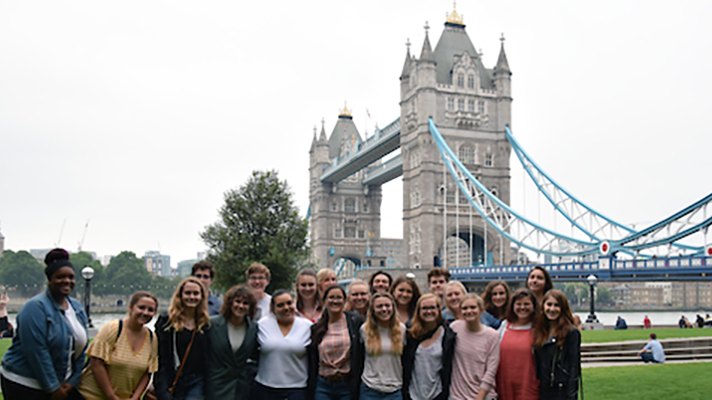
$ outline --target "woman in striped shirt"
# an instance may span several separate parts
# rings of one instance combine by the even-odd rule
[[[89,364],[82,373],[79,391],[86,400],[120,399],[131,399],[138,400],[148,385],[150,375],[158,369],[158,344],[152,333],[145,325],[152,320],[158,306],[158,300],[150,292],[140,291],[133,294],[129,302],[129,316],[121,320],[114,320],[103,326],[87,350]]]

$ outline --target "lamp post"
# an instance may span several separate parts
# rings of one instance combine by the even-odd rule
[[[597,279],[595,275],[592,274],[587,277],[588,284],[590,285],[590,313],[587,318],[586,323],[593,324],[593,323],[598,324],[599,322],[595,314],[595,305],[594,307],[595,300],[595,296],[594,289],[597,282]]]
[[[91,297],[90,290],[91,290],[90,283],[94,275],[95,271],[91,267],[87,265],[82,269],[81,273],[86,283],[84,297],[85,312],[87,313],[88,328],[94,328],[90,315],[90,301]]]

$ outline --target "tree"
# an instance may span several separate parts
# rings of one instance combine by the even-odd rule
[[[220,220],[201,233],[201,237],[210,248],[208,259],[213,262],[216,272],[215,284],[225,290],[234,285],[245,281],[244,272],[252,262],[260,262],[269,268],[272,276],[270,289],[291,288],[297,267],[305,263],[309,254],[309,248],[307,244],[308,224],[306,219],[300,217],[293,203],[292,195],[286,182],[279,180],[276,171],[254,171],[248,181],[239,188],[230,190],[224,194],[225,203],[219,210]]]
[[[0,281],[7,287],[16,287],[23,296],[31,296],[40,293],[44,284],[47,280],[44,274],[43,266],[29,253],[25,251],[20,251],[15,253],[7,249],[0,258]]]
[[[598,287],[596,291],[596,296],[595,301],[597,305],[602,306],[608,306],[611,301],[611,293],[609,289],[605,287]]]
[[[141,258],[137,258],[133,252],[125,251],[113,258],[105,269],[107,288],[107,293],[129,295],[138,290],[146,290],[150,284],[152,277],[144,265],[144,260]]]
[[[94,276],[91,281],[92,289],[92,295],[100,295],[105,293],[105,273],[104,268],[98,260],[94,260],[91,254],[84,252],[70,254],[70,260],[74,266],[75,270],[76,279],[75,296],[81,299],[84,293],[85,283],[81,272],[87,265],[94,269]]]

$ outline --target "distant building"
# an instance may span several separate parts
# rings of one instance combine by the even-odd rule
[[[473,263],[470,247],[466,241],[460,238],[452,236],[447,239],[447,268],[452,268],[471,267]]]
[[[153,275],[158,275],[163,276],[169,278],[171,277],[170,256],[161,254],[157,251],[147,251],[144,255],[145,265],[146,269]]]
[[[177,274],[181,276],[182,277],[187,277],[191,275],[192,269],[192,265],[196,263],[198,260],[196,259],[192,259],[194,260],[185,260],[178,262],[177,267]]]
[[[403,268],[405,264],[405,251],[402,239],[390,239],[382,238],[380,241],[380,250],[377,254],[380,256],[384,257],[384,265],[372,265],[374,266],[378,266],[390,268]]]
[[[30,249],[29,252],[40,264],[44,264],[44,260],[46,256],[52,249]]]
[[[672,282],[671,298],[672,306],[676,308],[690,309],[705,308],[712,308],[712,282],[703,281],[705,282]]]

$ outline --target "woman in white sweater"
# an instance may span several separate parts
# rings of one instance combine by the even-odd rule
[[[270,308],[271,314],[260,319],[258,323],[258,341],[260,346],[259,367],[255,382],[255,392],[252,397],[262,400],[306,400],[306,393],[308,373],[307,347],[311,342],[311,322],[304,318],[295,318],[296,313],[294,300],[291,294],[284,290],[277,290],[272,296]]]

